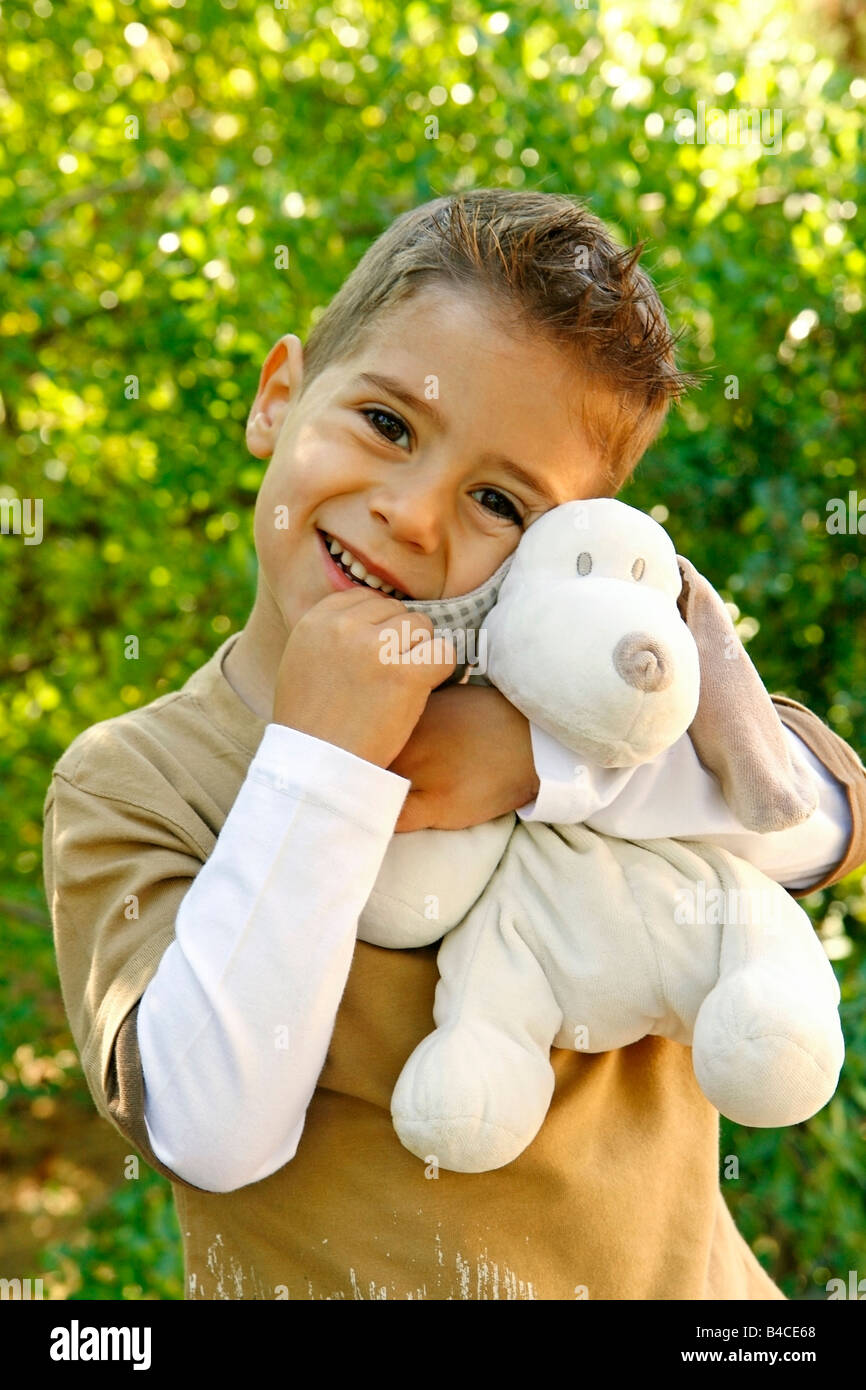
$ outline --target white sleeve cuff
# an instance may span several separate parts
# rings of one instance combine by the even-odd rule
[[[579,824],[615,799],[637,771],[638,767],[607,769],[584,761],[576,754],[556,741],[550,734],[530,722],[530,730],[534,763],[540,786],[535,799],[517,810],[521,820],[557,824]]]
[[[361,758],[345,749],[279,723],[269,723],[248,770],[248,777],[278,791],[284,791],[307,802],[315,800],[348,819],[377,833],[391,834],[411,785],[410,780]]]
[[[671,838],[708,841],[741,856],[786,887],[798,890],[824,877],[844,857],[851,835],[851,818],[844,789],[794,731],[785,726],[785,737],[813,771],[820,794],[819,807],[804,823],[779,832],[760,833],[746,830],[727,804],[716,776],[702,766],[687,733],[651,762],[627,769],[605,769],[586,763],[540,728],[530,724],[534,760],[540,785],[536,799],[517,811],[522,820],[558,824],[586,823],[603,834],[628,839]]]

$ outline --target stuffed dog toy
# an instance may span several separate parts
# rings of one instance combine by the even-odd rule
[[[460,1172],[486,1171],[510,1163],[531,1143],[543,1123],[554,1089],[551,1046],[597,1053],[624,1047],[651,1033],[691,1046],[697,1083],[719,1111],[741,1125],[776,1126],[801,1122],[826,1104],[835,1090],[844,1054],[836,976],[807,916],[785,889],[736,856],[695,840],[628,840],[602,835],[581,824],[552,826],[507,816],[466,830],[413,832],[394,836],[359,924],[359,938],[376,945],[402,949],[441,942],[433,1032],[416,1047],[400,1074],[392,1099],[392,1119],[403,1146],[420,1158]],[[485,620],[489,679],[519,710],[582,759],[611,768],[652,760],[698,723],[701,667],[695,643],[676,606],[683,582],[671,539],[650,517],[611,498],[557,506],[532,525],[497,580],[498,598]],[[809,814],[815,799],[798,767],[782,780],[788,824]],[[775,823],[749,794],[753,821]]]

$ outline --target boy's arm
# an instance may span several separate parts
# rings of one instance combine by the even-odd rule
[[[866,772],[853,750],[806,708],[781,695],[773,698],[785,744],[810,772],[818,804],[812,815],[782,831],[758,833],[745,827],[724,799],[718,778],[703,765],[688,734],[650,764],[624,769],[605,769],[585,765],[548,735],[533,726],[493,687],[473,685],[435,690],[413,735],[392,767],[413,783],[396,828],[400,831],[427,828],[460,829],[517,809],[523,819],[557,823],[585,822],[600,831],[624,838],[704,838],[741,855],[799,896],[836,882],[866,859]]]
[[[715,778],[739,828],[730,840],[720,824],[719,832],[693,830],[689,838],[710,838],[738,853],[801,896],[837,881],[866,860],[866,772],[856,753],[806,707],[782,695],[770,696],[737,634],[726,605],[708,580],[685,557],[677,556],[682,584],[677,606],[697,645],[700,663],[701,686],[699,706],[687,735],[700,763]]]
[[[154,766],[107,732],[99,731],[92,768],[85,759],[54,778],[45,805],[45,866],[64,1001],[96,1108],[140,1149],[148,1163],[171,1180],[215,1192],[230,1191],[267,1176],[293,1157],[326,1052],[353,955],[358,917],[371,891],[408,786],[396,776],[339,748],[281,725],[269,725],[216,840]]]
[[[774,694],[772,699],[787,732],[796,734],[809,750],[814,759],[822,765],[824,782],[831,776],[844,795],[848,833],[842,844],[842,851],[831,871],[822,880],[812,882],[811,886],[793,895],[800,896],[838,882],[866,861],[866,768],[854,749],[836,734],[807,707],[781,694]]]
[[[383,595],[355,590],[331,594],[296,623],[282,653],[273,714],[218,834],[219,810],[184,760],[195,746],[205,758],[236,755],[212,734],[200,708],[184,724],[186,738],[198,727],[200,741],[178,756],[145,721],[105,721],[82,734],[57,764],[45,805],[45,875],[65,1004],[96,1107],[136,1144],[159,1171],[210,1191],[226,1192],[264,1178],[293,1157],[322,1067],[353,956],[358,919],[380,870],[408,784],[385,769],[413,730],[435,681],[455,668],[453,649],[435,642],[427,618],[404,641],[410,645],[431,644],[425,659],[382,664],[379,633],[403,607]],[[284,1028],[284,1048],[274,1032]]]
[[[807,708],[781,695],[770,697],[743,646],[721,597],[687,559],[677,556],[683,584],[678,605],[699,649],[702,693],[695,719],[680,743],[643,769],[591,769],[539,730],[528,726],[497,690],[462,686],[468,697],[462,709],[446,691],[434,691],[422,721],[394,766],[414,783],[396,829],[467,826],[517,808],[523,818],[563,823],[582,821],[625,838],[673,837],[710,839],[742,855],[800,896],[837,881],[866,860],[866,771],[855,752]],[[652,785],[656,826],[682,826],[681,807],[690,819],[685,828],[647,830],[647,793]],[[615,805],[614,811],[600,821],[587,818]]]
[[[573,755],[538,728],[531,729],[535,760],[541,776],[537,800],[519,810],[522,819],[564,823],[583,822],[602,833],[628,839],[676,838],[708,841],[744,858],[796,894],[803,894],[835,881],[866,858],[866,834],[854,834],[854,814],[862,816],[866,794],[866,774],[860,772],[860,782],[850,779],[855,811],[851,812],[846,783],[834,777],[794,730],[786,727],[783,735],[793,755],[811,771],[818,799],[816,810],[805,820],[778,832],[757,832],[745,828],[724,798],[718,779],[701,764],[688,733],[650,763],[627,769],[606,769],[579,764]],[[800,706],[795,706],[807,731],[815,717]],[[834,741],[836,736],[815,720]]]

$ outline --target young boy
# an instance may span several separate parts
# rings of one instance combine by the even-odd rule
[[[533,731],[495,689],[445,684],[454,662],[382,664],[378,634],[407,616],[401,601],[465,594],[491,576],[537,517],[564,500],[615,493],[652,441],[683,384],[663,310],[647,277],[573,198],[480,189],[435,201],[400,217],[368,251],[303,345],[290,333],[267,354],[246,432],[251,453],[271,460],[256,503],[259,584],[250,617],[178,691],[85,731],[58,761],[46,800],[45,870],[65,1002],[95,1105],[174,1186],[190,1298],[732,1299],[781,1297],[736,1230],[718,1187],[718,1116],[697,1088],[687,1048],[656,1038],[601,1056],[554,1049],[556,1092],[542,1132],[514,1164],[486,1174],[435,1173],[403,1149],[391,1125],[390,1094],[407,1056],[431,1028],[437,947],[391,952],[356,940],[357,922],[395,829],[460,827],[515,810],[549,820],[568,794],[535,771]],[[701,834],[735,849],[799,894],[835,881],[866,857],[866,777],[854,753],[801,705],[767,702],[790,751],[810,767],[820,803],[807,821],[763,836],[743,828],[726,805],[717,780],[697,759],[655,769],[651,801],[626,789],[605,813],[608,833]],[[414,614],[410,632],[433,630]]]

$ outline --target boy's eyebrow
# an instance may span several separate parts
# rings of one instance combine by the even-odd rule
[[[443,422],[440,412],[430,401],[415,396],[405,385],[388,375],[366,372],[359,375],[357,380],[389,393],[410,407],[426,415],[441,427]],[[521,465],[503,456],[493,453],[485,453],[481,462],[490,466],[499,467],[545,500],[553,507],[559,505],[561,501],[543,481],[537,478]]]
[[[519,464],[503,456],[491,453],[487,453],[482,456],[481,463],[493,467],[499,467],[517,481],[522,483],[546,501],[553,507],[560,505],[561,501],[545,483],[536,477]]]
[[[441,426],[442,422],[441,414],[429,400],[421,399],[410,392],[408,388],[397,380],[384,374],[363,373],[356,379],[360,383],[366,383],[370,385],[393,395],[412,408],[428,416]]]

